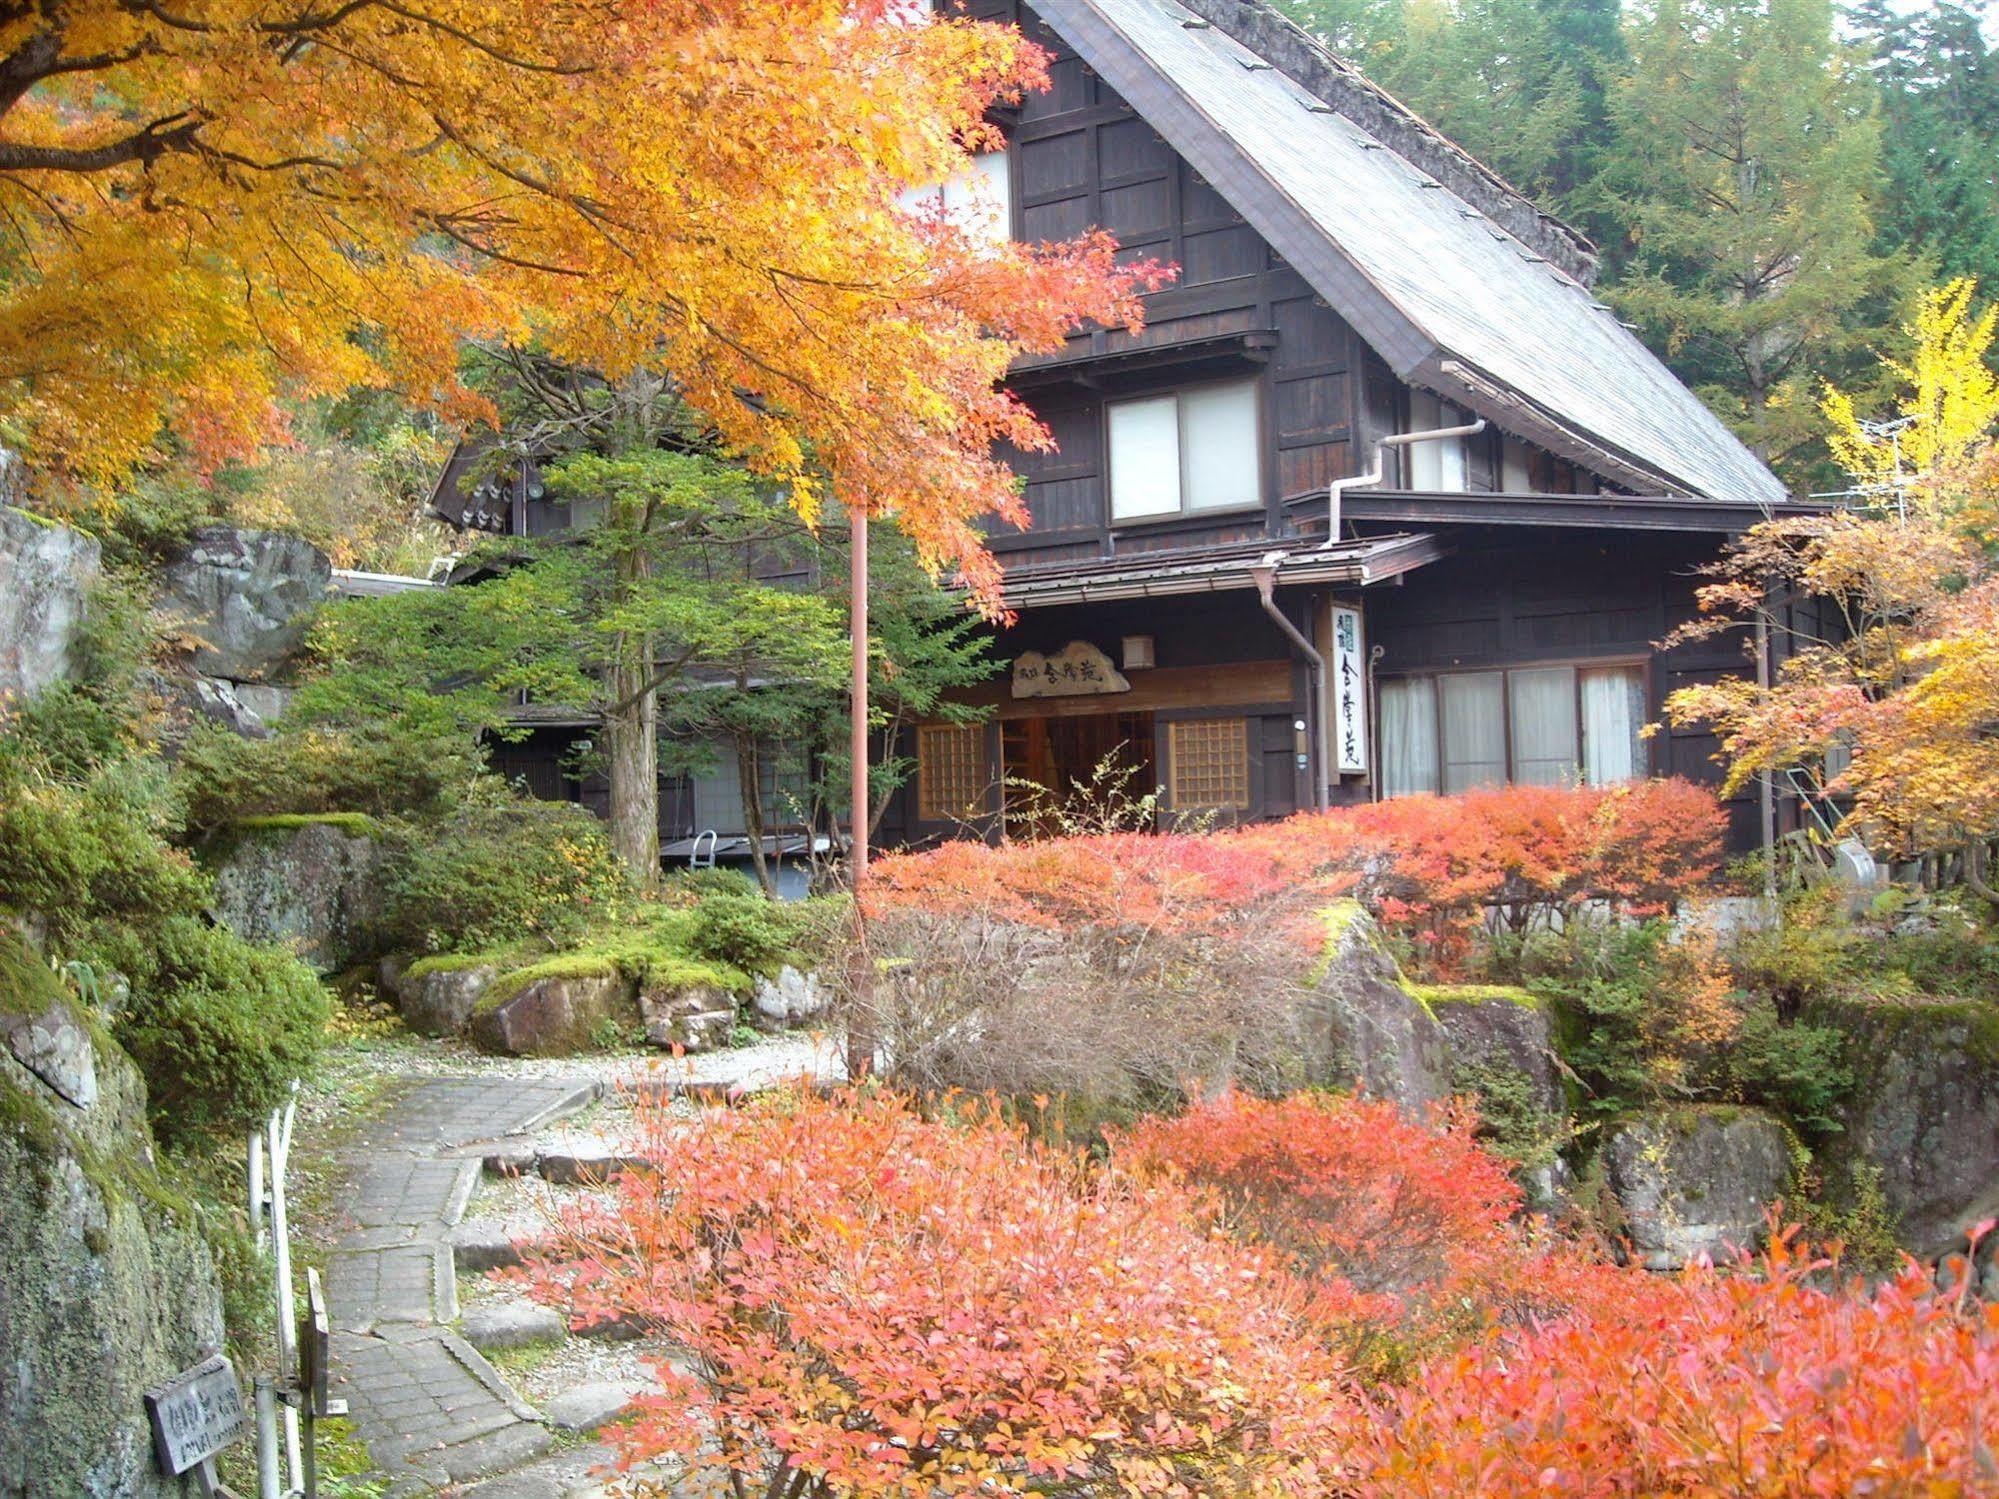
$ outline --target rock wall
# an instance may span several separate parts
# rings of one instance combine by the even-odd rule
[[[247,940],[289,948],[321,973],[334,972],[373,955],[374,925],[379,915],[383,851],[362,820],[336,817],[276,820],[276,825],[247,827],[215,865],[215,917]]]
[[[27,700],[71,673],[73,644],[84,621],[88,592],[102,574],[99,543],[81,533],[0,504],[0,713],[9,699]]]
[[[181,1483],[156,1474],[143,1391],[222,1347],[221,1293],[213,1263],[189,1205],[161,1185],[154,1174],[143,1083],[132,1064],[12,933],[0,936],[0,1196],[0,1496],[9,1499],[165,1499],[182,1494]]]
[[[164,622],[180,631],[191,648],[188,663],[196,674],[236,682],[261,682],[269,679],[301,646],[313,612],[325,598],[331,578],[331,562],[308,541],[281,533],[227,526],[209,526],[196,531],[186,554],[163,574],[159,610]]]
[[[1999,1006],[1987,1001],[1873,1000],[1815,1006],[1812,1018],[1846,1031],[1859,1082],[1847,1115],[1845,1148],[1879,1171],[1882,1194],[1899,1220],[1902,1242],[1915,1254],[1929,1260],[1962,1248],[1965,1232],[1983,1218],[1999,1214]]]

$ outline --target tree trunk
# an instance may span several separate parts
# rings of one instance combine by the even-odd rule
[[[745,823],[755,875],[767,895],[775,899],[777,893],[773,869],[764,849],[765,816],[761,798],[760,747],[756,736],[739,734],[735,738],[740,791]]]
[[[610,786],[609,830],[614,851],[641,889],[648,890],[656,886],[660,871],[658,791],[658,694],[651,684],[654,668],[652,640],[648,634],[621,632],[613,638],[606,684],[605,746]],[[630,592],[645,574],[644,558],[634,549],[620,554],[616,564],[621,591]]]

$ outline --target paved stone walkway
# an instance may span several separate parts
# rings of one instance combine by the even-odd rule
[[[495,1077],[439,1077],[408,1086],[349,1154],[350,1186],[328,1268],[327,1297],[333,1322],[335,1379],[358,1432],[397,1496],[425,1493],[529,1463],[549,1447],[549,1432],[480,1354],[448,1327],[457,1315],[453,1257],[449,1237],[477,1185],[482,1161],[465,1147],[510,1135],[526,1134],[593,1100],[600,1088],[592,1079]],[[561,1494],[561,1486],[538,1490],[524,1473],[514,1492]]]

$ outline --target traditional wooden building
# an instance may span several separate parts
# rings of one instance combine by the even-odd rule
[[[1054,432],[1056,452],[1012,455],[1026,486],[1031,528],[992,533],[1015,621],[998,639],[1011,674],[975,696],[993,712],[983,725],[917,727],[915,778],[888,809],[886,839],[912,844],[1003,828],[1030,783],[1062,796],[1112,757],[1173,816],[1267,819],[1318,805],[1503,782],[1612,781],[1658,774],[1713,777],[1712,739],[1676,730],[1644,735],[1674,686],[1749,666],[1737,644],[1662,651],[1656,644],[1694,611],[1694,570],[1732,534],[1790,506],[1781,485],[1594,295],[1595,250],[1260,0],[937,0],[1019,26],[1050,53],[1053,85],[1001,119],[1007,144],[941,193],[991,231],[1034,242],[1107,228],[1127,252],[1176,264],[1174,283],[1148,296],[1145,331],[1093,328],[1011,371],[1009,383]],[[477,488],[446,474],[438,507],[450,520],[523,533],[566,526],[525,469]],[[1760,832],[1754,799],[1737,803],[1735,843],[1750,847]],[[668,838],[703,830],[691,783]]]
[[[1148,297],[1144,332],[1093,329],[1014,369],[1009,382],[1054,431],[1058,452],[1018,455],[1033,526],[992,535],[1017,621],[1000,638],[1013,674],[980,696],[995,712],[983,727],[919,729],[916,782],[892,812],[896,834],[914,843],[1002,821],[1008,780],[1066,790],[1113,753],[1174,813],[1265,819],[1320,804],[1509,781],[1611,781],[1652,774],[1713,775],[1711,739],[1679,731],[1642,735],[1675,685],[1747,666],[1737,646],[1663,652],[1654,645],[1693,611],[1693,569],[1730,535],[1787,506],[1783,487],[1593,294],[1594,249],[1259,0],[965,0],[972,15],[1014,22],[1051,53],[1053,85],[1006,119],[1007,149],[978,163],[992,221],[1023,240],[1062,239],[1097,225],[1127,249],[1178,265],[1175,283]],[[1737,842],[1755,841],[1755,806],[1737,806]]]

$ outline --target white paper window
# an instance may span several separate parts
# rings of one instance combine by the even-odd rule
[[[1546,785],[1572,784],[1576,779],[1577,712],[1575,671],[1569,667],[1515,670],[1508,674],[1512,758],[1511,777],[1515,783]]]
[[[1465,491],[1467,484],[1467,453],[1464,438],[1416,443],[1409,447],[1409,488],[1417,492],[1457,493]],[[1409,431],[1415,433],[1462,424],[1467,420],[1461,412],[1427,392],[1411,391]]]
[[[1114,520],[1178,512],[1181,507],[1178,401],[1173,395],[1112,404],[1109,409],[1111,514]]]
[[[1003,150],[977,154],[968,166],[946,180],[941,189],[945,213],[951,222],[973,238],[989,244],[1004,244],[1011,236],[1011,185],[1008,153]]]
[[[1251,381],[1188,390],[1179,395],[1185,508],[1191,511],[1230,508],[1256,504],[1260,491],[1257,434],[1256,385]]]
[[[1191,388],[1168,395],[1112,403],[1109,408],[1111,519],[1120,520],[1254,506],[1261,498],[1257,387],[1253,380]]]
[[[1588,669],[1581,673],[1582,746],[1584,778],[1590,785],[1605,785],[1642,777],[1647,771],[1644,741],[1641,736],[1646,716],[1643,668],[1635,666]]]
[[[1443,747],[1442,789],[1449,794],[1480,786],[1503,783],[1507,776],[1504,678],[1501,672],[1450,674],[1439,679]]]
[[[1381,680],[1379,691],[1380,741],[1382,795],[1390,797],[1439,790],[1436,695],[1433,679],[1424,677]]]
[[[1505,438],[1502,444],[1502,472],[1501,491],[1507,493],[1531,493],[1533,488],[1527,447],[1517,439]]]

